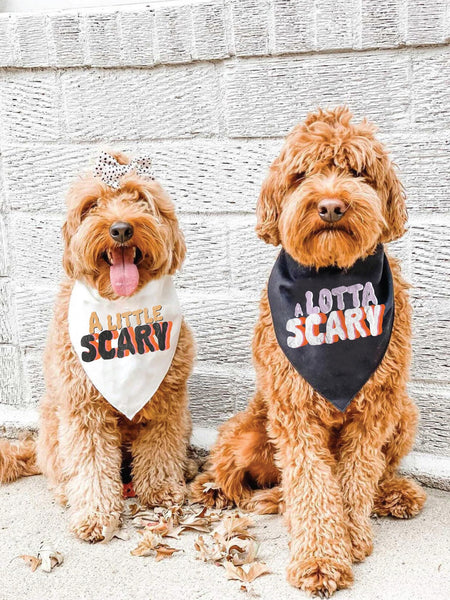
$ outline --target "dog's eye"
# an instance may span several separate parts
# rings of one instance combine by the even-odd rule
[[[98,206],[98,201],[94,201],[94,202],[87,203],[85,207],[83,209],[81,213],[81,220],[83,220],[87,215],[87,214]]]
[[[292,180],[292,185],[295,186],[302,182],[304,180],[305,176],[305,172],[301,172],[293,175]]]
[[[354,177],[362,177],[364,176],[364,172],[362,171],[358,171],[354,169],[350,168],[349,170],[350,174]]]

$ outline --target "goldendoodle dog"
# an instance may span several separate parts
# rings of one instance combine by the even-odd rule
[[[361,561],[372,552],[371,513],[406,518],[416,515],[424,504],[425,494],[418,484],[395,473],[401,459],[412,447],[418,413],[406,390],[410,358],[411,312],[406,283],[401,276],[399,262],[387,254],[383,244],[403,236],[407,218],[404,193],[384,146],[374,137],[375,127],[365,120],[355,125],[346,106],[331,110],[319,110],[291,131],[262,188],[257,208],[257,233],[264,242],[283,246],[260,302],[260,313],[252,340],[257,379],[256,392],[245,411],[236,415],[222,426],[207,469],[192,484],[192,498],[208,505],[223,506],[230,503],[261,513],[284,511],[291,536],[288,580],[295,586],[314,594],[328,595],[353,583],[352,562]]]
[[[43,471],[57,499],[70,507],[70,528],[80,538],[93,542],[103,538],[104,527],[118,522],[123,506],[123,488],[121,478],[122,454],[131,454],[134,490],[143,504],[166,505],[183,502],[186,494],[184,472],[193,466],[187,457],[187,445],[192,429],[188,409],[187,380],[192,370],[195,351],[192,333],[182,317],[171,276],[181,265],[185,256],[185,244],[171,200],[149,171],[149,160],[145,158],[131,161],[124,155],[103,153],[94,172],[76,181],[68,194],[68,214],[63,229],[65,245],[63,263],[67,277],[62,283],[57,297],[44,358],[46,393],[41,403],[37,458],[33,441],[11,444],[3,440],[0,449],[0,480],[6,481]]]

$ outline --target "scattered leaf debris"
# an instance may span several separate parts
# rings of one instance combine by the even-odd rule
[[[151,556],[155,556],[157,562],[170,557],[177,552],[181,552],[181,549],[171,547],[167,544],[163,543],[162,535],[158,534],[151,530],[146,530],[142,533],[143,537],[141,541],[135,549],[131,551],[132,556],[141,556],[139,557]]]
[[[254,562],[250,564],[242,566],[236,566],[226,560],[224,564],[228,579],[237,580],[247,583],[251,583],[257,578],[263,575],[271,573],[270,571],[265,563],[261,562]]]
[[[136,548],[130,552],[134,556],[151,556],[154,552],[158,546],[162,545],[162,537],[149,530],[143,533],[143,538]]]
[[[19,558],[21,558],[30,568],[32,572],[36,571],[36,569],[40,566],[42,561],[38,558],[36,556],[30,555],[20,555]]]
[[[42,570],[46,572],[50,572],[54,567],[62,564],[64,559],[63,555],[55,550],[52,544],[48,542],[42,542],[38,553],[37,558],[41,560],[41,566]]]
[[[206,536],[198,535],[194,543],[198,559],[225,567],[228,579],[235,579],[246,583],[250,583],[259,577],[270,572],[266,564],[255,560],[258,553],[259,548],[254,535],[247,529],[255,524],[248,516],[242,516],[237,512],[225,516],[211,534]],[[247,591],[246,586],[241,586],[243,588]]]
[[[225,540],[229,540],[235,537],[246,539],[251,539],[255,537],[247,530],[254,525],[253,521],[247,516],[242,516],[237,513],[225,516],[216,530],[218,534],[223,536]]]
[[[30,567],[31,572],[35,572],[39,567],[44,571],[50,573],[53,568],[62,564],[64,559],[62,553],[56,551],[51,543],[47,542],[41,542],[37,555],[21,555],[14,558],[19,558],[23,560],[26,565]]]
[[[175,505],[169,508],[157,507],[149,509],[136,503],[128,503],[125,512],[126,524],[134,527],[141,538],[137,546],[131,550],[131,555],[141,557],[153,557],[156,563],[184,551],[165,542],[169,539],[179,539],[182,534],[188,531],[196,532],[194,546],[198,560],[223,567],[227,578],[243,582],[239,589],[249,597],[257,597],[247,585],[259,577],[270,573],[268,566],[263,562],[256,560],[259,548],[254,533],[248,530],[255,524],[251,518],[238,512],[234,509],[216,510],[196,505],[181,506]],[[48,542],[43,542],[36,556],[23,554],[19,556],[33,573],[39,568],[46,572],[51,572],[53,568],[62,564],[65,557]],[[103,528],[103,543],[108,543],[115,537],[122,540],[130,540],[130,530],[121,528],[119,520]]]
[[[179,549],[170,547],[168,545],[162,544],[156,548],[156,562],[160,562],[159,561],[172,556],[173,554],[177,552],[181,552],[183,550]]]
[[[205,482],[203,485],[203,493],[205,494],[212,490],[221,489],[220,486],[213,482]]]
[[[120,527],[120,519],[115,519],[117,520],[112,521],[110,525],[107,526],[103,526],[102,531],[103,540],[100,543],[104,544],[109,542],[115,537],[124,541],[128,540],[130,538],[130,534],[127,530]]]
[[[266,564],[256,560],[259,548],[254,533],[248,530],[255,524],[250,517],[233,510],[221,511],[195,505],[148,509],[133,503],[128,506],[128,516],[142,538],[139,544],[130,552],[134,556],[153,556],[157,562],[183,550],[164,543],[168,538],[177,539],[185,532],[192,531],[198,534],[194,541],[197,558],[205,562],[224,567],[227,577],[247,584],[252,582],[257,578],[270,572]],[[241,589],[249,593],[251,592],[243,585]]]

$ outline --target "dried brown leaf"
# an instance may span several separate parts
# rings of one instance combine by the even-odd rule
[[[42,561],[38,557],[30,555],[20,555],[19,558],[21,558],[30,568],[32,572],[35,572],[38,567],[40,566]]]
[[[156,515],[154,511],[141,506],[137,508],[139,509],[133,511],[131,515],[132,517],[132,523],[134,527],[139,528],[145,527],[149,522],[159,522],[159,516]]]
[[[156,549],[156,561],[158,562],[166,558],[171,557],[174,553],[183,551],[180,549],[170,547],[164,544],[159,546]]]
[[[177,536],[184,531],[189,530],[197,531],[201,533],[209,533],[211,530],[211,520],[209,516],[205,516],[207,513],[207,507],[205,507],[198,513],[196,513],[186,516],[179,520],[179,526],[175,531]]]
[[[196,531],[202,533],[209,533],[211,530],[210,524],[194,523],[191,524],[183,524],[179,525],[176,529],[174,529],[172,533],[177,537],[185,531]]]
[[[226,559],[231,562],[236,566],[252,563],[255,561],[258,551],[259,545],[252,539],[243,539],[236,537],[230,539],[226,545],[227,554]]]
[[[210,511],[208,514],[208,518],[209,518],[211,523],[214,522],[220,521],[222,518],[222,511]]]
[[[248,517],[237,514],[226,515],[215,531],[227,540],[228,540],[234,537],[239,537],[243,539],[254,539],[254,535],[248,532],[248,528],[254,525],[253,521]]]
[[[144,531],[143,538],[136,548],[131,551],[132,556],[150,556],[157,546],[161,544],[162,540],[161,536],[156,534],[151,531]]]
[[[151,531],[163,537],[168,535],[174,528],[173,518],[171,518],[168,520],[161,518],[159,522],[155,523],[148,523],[145,527],[146,529]]]
[[[205,525],[209,524],[210,520],[209,518],[205,516],[207,510],[205,507],[200,513],[196,514],[189,515],[184,517],[180,520],[180,525],[187,525],[198,524]]]
[[[138,529],[141,529],[153,526],[158,524],[160,522],[157,520],[152,520],[142,519],[141,517],[137,516],[132,521],[133,526]]]
[[[175,526],[183,516],[183,507],[180,505],[174,505],[168,508],[160,507],[156,507],[154,510],[155,514],[161,519],[161,518],[167,521],[172,520]]]
[[[271,573],[270,571],[265,563],[259,562],[254,562],[248,565],[242,566],[236,566],[227,560],[224,565],[228,579],[241,581],[245,583],[250,583],[260,576]]]
[[[118,519],[114,521],[109,525],[103,526],[102,531],[103,540],[100,542],[104,544],[108,543],[115,537],[124,541],[126,541],[130,538],[130,534],[126,530],[119,527],[119,521]]]
[[[143,539],[131,553],[134,556],[150,556],[155,554],[156,558],[156,562],[171,556],[176,552],[182,551],[179,549],[173,548],[166,544],[162,544],[162,537],[153,531],[147,530],[143,532]]]
[[[224,548],[219,545],[215,539],[210,536],[202,537],[204,536],[198,535],[194,543],[194,547],[198,554],[197,558],[206,562],[215,562],[223,560],[225,557],[225,553]]]
[[[205,482],[203,485],[203,493],[207,493],[211,490],[221,489],[220,488],[220,486],[213,482]]]
[[[42,542],[37,557],[42,561],[41,566],[42,570],[46,572],[50,572],[54,567],[62,564],[64,559],[63,555],[55,550],[51,543],[47,542]]]

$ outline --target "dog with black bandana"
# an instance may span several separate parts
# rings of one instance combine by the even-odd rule
[[[416,515],[425,503],[425,493],[417,483],[397,475],[398,462],[412,448],[418,412],[406,391],[411,348],[411,312],[406,283],[401,275],[399,262],[387,254],[384,244],[403,236],[407,219],[404,192],[384,146],[375,138],[375,127],[365,120],[355,125],[347,107],[313,113],[289,134],[263,185],[257,208],[257,235],[266,242],[282,248],[260,302],[260,313],[253,340],[253,352],[257,378],[256,391],[246,410],[223,425],[206,471],[195,480],[191,492],[194,500],[219,508],[231,503],[259,513],[284,512],[291,535],[288,581],[311,594],[331,595],[336,589],[349,587],[353,580],[352,563],[361,561],[372,552],[371,513],[406,518]]]

